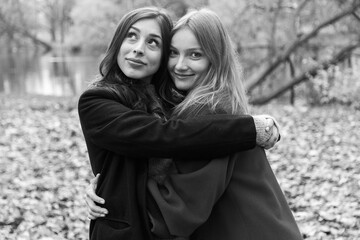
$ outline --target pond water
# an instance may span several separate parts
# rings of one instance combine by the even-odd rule
[[[37,56],[14,56],[0,57],[0,93],[5,94],[20,95],[30,94],[56,96],[78,96],[95,77],[98,72],[99,58],[88,56],[59,56],[52,54]]]

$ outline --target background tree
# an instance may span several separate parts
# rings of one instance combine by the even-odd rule
[[[74,4],[74,0],[36,0],[32,1],[18,0],[4,0],[0,8],[0,19],[1,39],[8,38],[12,40],[8,42],[15,44],[10,49],[38,49],[38,47],[42,47],[46,52],[49,51],[59,44],[64,43],[65,37],[72,20],[70,18],[70,11]]]
[[[237,11],[236,15],[218,11],[224,18],[236,17],[229,20],[232,24],[227,25],[232,31],[244,63],[248,88],[252,96],[252,103],[264,103],[282,94],[301,82],[310,78],[300,76],[316,75],[316,70],[331,66],[327,63],[335,64],[348,58],[350,53],[359,46],[359,33],[355,16],[359,7],[360,1],[313,1],[309,0],[295,1],[246,1]],[[229,1],[227,9],[235,9]],[[217,5],[214,9],[220,9]]]
[[[314,89],[311,85],[317,82],[316,77],[318,71],[327,69],[334,65],[342,66],[340,72],[352,66],[353,53],[358,50],[360,38],[360,0],[278,0],[274,1],[260,0],[193,0],[105,0],[101,1],[93,0],[35,0],[31,1],[21,0],[4,0],[0,8],[0,43],[10,53],[15,49],[36,49],[40,47],[46,51],[60,47],[76,52],[81,52],[98,56],[103,53],[120,18],[127,12],[132,9],[144,6],[154,5],[168,9],[175,21],[190,9],[205,6],[217,12],[231,33],[243,63],[246,82],[252,104],[263,104],[290,91],[290,98],[293,103],[295,99],[295,93],[303,95],[308,91],[304,86],[309,86]],[[310,84],[305,85],[300,83],[313,78]],[[329,78],[332,73],[328,72]]]

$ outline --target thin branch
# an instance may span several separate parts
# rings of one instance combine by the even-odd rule
[[[14,24],[8,22],[4,15],[0,12],[0,19],[6,27],[7,30],[4,31],[8,32],[9,30],[7,29],[10,29],[15,32],[19,33],[29,38],[36,43],[42,45],[45,49],[46,52],[50,50],[52,47],[50,44],[40,39],[33,34],[29,32],[29,31]]]
[[[276,49],[275,45],[276,43],[276,39],[277,25],[280,13],[280,11],[283,0],[278,0],[277,7],[274,14],[272,23],[270,37],[269,44],[270,46],[268,56],[269,60],[271,60],[271,57],[275,55],[276,53]]]
[[[299,17],[302,11],[305,7],[310,1],[311,0],[304,0],[296,9],[295,13],[294,14],[292,22],[293,26],[294,35],[295,37],[298,36],[298,30],[300,27],[300,17]]]
[[[356,11],[360,6],[360,2],[356,3],[358,4],[352,6],[346,10],[325,21],[319,25],[309,33],[304,35],[292,42],[288,48],[284,52],[284,53],[277,57],[277,58],[273,63],[266,67],[258,74],[250,78],[248,82],[247,87],[248,91],[250,92],[259,84],[265,81],[267,76],[273,72],[282,63],[299,47],[306,42],[311,38],[317,35],[320,30],[338,21],[348,15]]]
[[[355,12],[352,13],[352,14],[355,18],[356,20],[360,21],[360,16]]]
[[[356,43],[348,46],[340,50],[332,59],[325,61],[318,65],[312,68],[298,76],[294,78],[288,83],[281,87],[277,90],[264,97],[255,98],[255,99],[250,101],[251,104],[258,105],[265,104],[274,99],[280,96],[293,87],[299,84],[304,81],[309,80],[309,79],[317,74],[318,70],[323,69],[327,69],[331,66],[338,63],[343,61],[349,57],[350,55],[355,49],[360,47],[360,42]]]
[[[303,9],[304,9],[308,2],[310,2],[310,0],[305,0],[301,3],[300,4],[296,9],[295,16],[296,17],[298,17]]]

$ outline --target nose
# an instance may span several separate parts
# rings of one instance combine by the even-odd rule
[[[133,53],[143,55],[141,54],[145,54],[144,53],[145,42],[143,40],[139,40],[134,46],[133,51]]]
[[[184,71],[188,69],[188,67],[187,62],[185,57],[181,56],[178,59],[177,63],[176,61],[175,69],[179,71]]]

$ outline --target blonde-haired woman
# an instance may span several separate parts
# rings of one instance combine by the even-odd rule
[[[160,183],[155,180],[149,180],[148,186],[156,203],[160,210],[170,234],[174,236],[195,239],[217,240],[221,239],[232,240],[244,239],[261,240],[271,239],[284,240],[293,240],[302,239],[301,235],[290,209],[262,148],[256,147],[255,149],[230,155],[227,161],[218,159],[188,162],[181,159],[174,159],[173,173],[168,173],[164,183]],[[174,113],[180,118],[187,118],[200,115],[215,114],[243,114],[248,113],[248,106],[241,76],[240,66],[236,52],[228,33],[218,17],[213,11],[204,9],[191,12],[179,20],[172,31],[171,51],[168,66],[171,75],[176,88],[186,92],[186,97],[175,109]]]
[[[148,181],[148,207],[152,231],[156,239],[161,239],[236,240],[240,239],[253,240],[298,240],[302,238],[290,209],[269,164],[264,151],[260,146],[252,150],[244,152],[239,152],[220,159],[187,159],[175,158],[170,161],[152,161],[150,165],[150,177]],[[163,86],[163,96],[170,104],[182,100],[174,109],[174,116],[185,119],[200,116],[219,114],[232,114],[239,115],[249,112],[244,88],[242,82],[239,62],[230,38],[226,30],[217,15],[209,10],[203,9],[189,13],[180,19],[173,29],[168,66],[173,82],[167,83]]]

